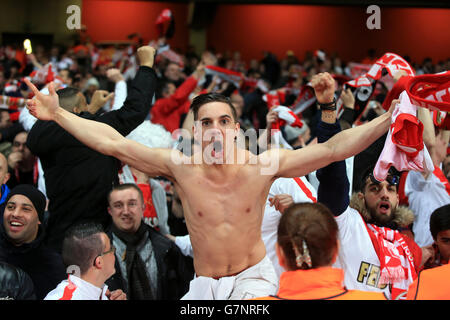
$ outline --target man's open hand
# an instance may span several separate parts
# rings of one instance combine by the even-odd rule
[[[26,78],[24,80],[28,87],[32,90],[35,95],[33,99],[27,99],[27,107],[29,110],[30,114],[39,119],[49,121],[54,120],[56,114],[59,108],[60,108],[58,95],[56,93],[55,88],[55,84],[52,82],[48,85],[49,95],[45,95],[38,90],[35,85],[31,83],[31,81]]]
[[[140,66],[147,66],[151,68],[153,67],[155,52],[156,52],[154,48],[150,46],[143,46],[137,49],[137,58],[138,56]]]
[[[317,100],[320,103],[329,103],[333,101],[335,88],[335,81],[329,73],[325,72],[313,76],[311,80],[311,85],[314,89]]]

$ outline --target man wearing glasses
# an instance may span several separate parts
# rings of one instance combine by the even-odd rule
[[[142,192],[136,184],[122,184],[113,188],[108,197],[108,209],[113,221],[109,234],[113,244],[117,247],[116,258],[116,273],[107,282],[109,287],[115,289],[123,289],[127,294],[129,300],[167,300],[178,299],[189,290],[189,281],[193,279],[193,266],[182,254],[175,244],[143,221],[143,214],[145,210],[145,205]]]
[[[48,293],[44,300],[126,300],[126,296],[122,290],[118,290],[110,292],[104,282],[115,273],[115,248],[106,234],[99,225],[90,223],[85,224],[80,224],[72,228],[64,239],[62,253],[64,263],[68,271],[74,273],[69,275],[67,280],[62,281],[55,289]]]

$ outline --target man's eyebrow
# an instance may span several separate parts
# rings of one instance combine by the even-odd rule
[[[207,120],[211,120],[211,118],[206,117],[199,120],[202,122]]]
[[[8,201],[7,205],[8,204],[20,205],[33,208],[33,205],[32,204],[24,203],[17,203],[14,201]]]

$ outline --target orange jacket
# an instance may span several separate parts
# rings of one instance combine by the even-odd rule
[[[289,271],[282,273],[280,279],[279,290],[276,296],[257,298],[253,300],[314,300],[318,299],[337,300],[387,300],[386,296],[380,292],[370,292],[355,290],[348,290],[343,286],[344,272],[340,269],[329,267],[323,267],[315,269]]]
[[[419,274],[417,278],[409,287],[407,295],[407,300],[450,300],[450,264],[445,265],[429,269],[422,270]]]

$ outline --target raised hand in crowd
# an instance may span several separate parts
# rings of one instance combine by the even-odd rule
[[[137,56],[139,63],[140,66],[147,66],[151,68],[153,67],[155,55],[156,50],[153,47],[149,46],[143,46],[137,49]]]
[[[124,78],[119,69],[115,68],[111,68],[106,71],[106,75],[109,80],[115,83],[119,82],[120,81],[124,81]]]
[[[269,198],[270,206],[275,206],[275,209],[279,211],[280,213],[284,213],[284,211],[292,205],[294,204],[294,202],[293,197],[289,194],[278,194],[273,197],[274,198]]]
[[[94,114],[105,105],[108,101],[112,99],[114,95],[114,93],[109,93],[108,91],[104,90],[96,90],[93,95],[91,101],[91,102],[88,106],[88,112],[92,114]]]
[[[335,81],[331,75],[327,72],[323,72],[325,73],[320,73],[313,76],[311,80],[311,85],[314,89],[316,98],[319,103],[329,103],[333,101],[335,88]]]
[[[276,122],[278,119],[278,114],[277,112],[273,110],[269,110],[269,111],[266,116],[266,127],[269,131],[271,128],[272,124]]]
[[[343,104],[343,106],[352,109],[354,109],[355,103],[355,99],[353,94],[350,88],[345,89],[347,90],[342,90],[342,92],[340,98],[342,100]]]

